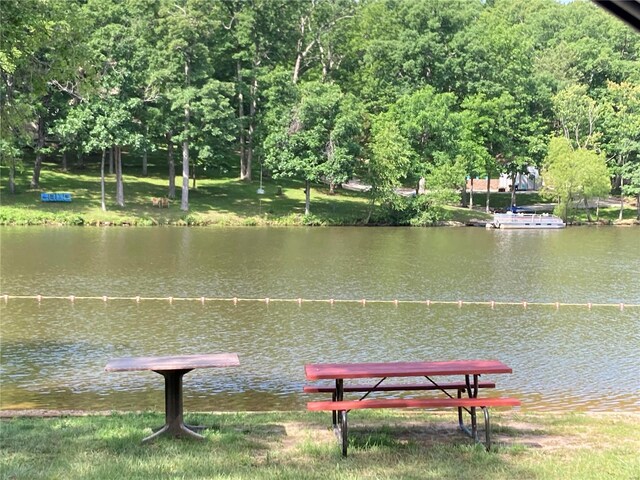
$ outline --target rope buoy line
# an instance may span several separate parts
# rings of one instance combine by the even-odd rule
[[[427,306],[436,305],[452,305],[461,308],[465,305],[473,305],[488,306],[493,309],[497,306],[520,306],[525,309],[538,306],[554,307],[558,309],[562,307],[585,307],[590,310],[597,307],[613,307],[618,308],[622,311],[626,308],[639,308],[640,304],[610,303],[596,303],[592,302],[584,303],[549,302],[511,301],[474,301],[452,300],[429,300],[373,299],[305,299],[300,297],[296,298],[270,298],[212,297],[176,297],[108,296],[81,296],[69,295],[65,296],[45,295],[11,295],[5,294],[1,296],[6,304],[9,299],[27,300],[31,299],[40,302],[46,300],[67,300],[72,303],[83,300],[118,301],[132,301],[137,303],[151,301],[163,301],[172,304],[176,302],[188,302],[197,301],[204,305],[207,302],[230,302],[236,305],[240,303],[263,303],[267,305],[271,303],[296,303],[300,306],[304,303],[326,303],[333,305],[338,303],[347,304],[351,303],[365,306],[369,304],[390,304],[397,306],[404,304],[422,304]]]

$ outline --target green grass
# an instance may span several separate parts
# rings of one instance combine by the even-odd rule
[[[303,412],[188,414],[187,421],[208,427],[204,432],[205,442],[161,438],[152,444],[141,444],[141,439],[151,433],[150,427],[162,424],[163,416],[157,413],[126,413],[72,417],[3,419],[0,425],[0,476],[9,479],[138,479],[220,479],[423,479],[438,478],[511,479],[638,479],[640,474],[640,434],[640,416],[636,414],[541,414],[514,412],[493,415],[495,447],[490,453],[457,431],[455,416],[450,413],[374,411],[352,413],[351,418],[349,458],[342,458],[336,439],[328,428],[329,414]]]
[[[41,173],[40,190],[29,189],[29,172],[25,172],[16,179],[17,191],[15,195],[8,193],[6,168],[0,169],[1,177],[0,192],[2,204],[0,211],[0,223],[24,225],[48,223],[98,225],[103,224],[128,225],[307,225],[359,224],[367,215],[367,197],[353,192],[343,191],[331,196],[326,185],[315,185],[312,190],[311,207],[312,216],[304,216],[304,192],[302,182],[283,179],[279,180],[263,179],[264,195],[258,195],[259,180],[249,183],[239,181],[235,172],[217,173],[210,177],[197,178],[196,189],[189,191],[189,213],[180,209],[181,178],[177,177],[177,198],[171,201],[168,209],[160,209],[152,206],[151,197],[167,197],[168,187],[165,169],[151,164],[148,177],[141,177],[139,166],[124,166],[125,208],[115,205],[115,177],[107,176],[106,188],[107,212],[101,210],[99,166],[95,163],[87,163],[85,168],[79,171],[63,172],[57,164],[46,163]],[[44,203],[40,201],[40,192],[64,192],[72,192],[72,203]]]
[[[311,199],[311,215],[304,216],[304,185],[301,181],[263,178],[264,195],[258,195],[259,176],[251,183],[240,182],[234,169],[210,171],[197,180],[197,187],[189,191],[189,212],[180,210],[181,178],[177,177],[177,198],[171,201],[168,209],[160,209],[152,206],[151,197],[166,197],[168,189],[167,169],[163,155],[151,159],[148,177],[141,176],[141,168],[137,161],[125,155],[124,176],[125,208],[115,205],[115,180],[113,175],[107,175],[106,188],[107,212],[101,210],[99,165],[95,159],[87,159],[84,168],[63,172],[58,163],[45,163],[41,172],[40,189],[29,189],[31,172],[28,168],[18,174],[16,179],[17,193],[10,194],[7,187],[8,171],[6,166],[0,168],[0,225],[137,225],[141,226],[164,225],[212,225],[216,226],[295,225],[362,225],[368,215],[368,199],[367,194],[339,189],[336,194],[330,195],[326,184],[313,185]],[[485,193],[474,193],[474,209],[446,207],[454,223],[464,224],[474,221],[485,221],[492,218],[484,212]],[[40,200],[40,192],[71,192],[73,199],[71,203],[45,203]],[[490,198],[491,209],[505,209],[510,203],[510,193],[493,193]],[[519,194],[518,204],[545,203],[545,199],[536,194]],[[618,217],[618,208],[600,209],[600,220],[613,223]],[[624,212],[625,221],[635,218],[636,210],[629,205]],[[578,221],[586,221],[579,216]]]

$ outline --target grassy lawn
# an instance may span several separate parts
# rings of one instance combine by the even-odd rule
[[[148,176],[142,177],[140,164],[124,164],[125,208],[115,205],[115,177],[108,174],[106,181],[106,213],[101,210],[99,165],[95,160],[87,161],[84,168],[64,173],[57,163],[44,163],[41,175],[40,190],[29,189],[30,171],[26,169],[16,177],[17,194],[11,195],[7,189],[8,173],[7,167],[0,167],[0,224],[9,225],[52,224],[77,225],[228,225],[241,226],[264,225],[361,225],[368,216],[368,199],[365,193],[339,189],[332,195],[325,184],[313,185],[311,197],[311,215],[304,216],[304,185],[301,181],[283,179],[275,180],[268,178],[263,179],[264,195],[258,195],[259,177],[251,183],[240,182],[234,170],[209,172],[197,181],[195,189],[191,188],[189,194],[189,213],[180,209],[181,176],[176,178],[177,198],[170,201],[169,208],[161,209],[152,206],[151,197],[166,197],[168,189],[164,159],[156,159],[157,164],[150,163]],[[474,196],[474,209],[447,207],[452,221],[463,224],[475,221],[486,221],[492,217],[484,212],[486,195],[477,192]],[[56,203],[40,202],[40,192],[70,192],[73,199],[71,203]],[[504,209],[510,205],[510,193],[493,193],[490,198],[491,209]],[[537,194],[520,194],[517,201],[521,205],[546,202]],[[618,208],[601,209],[600,219],[614,222],[618,217]],[[630,204],[624,211],[624,219],[634,219],[637,211]]]
[[[246,479],[276,478],[281,479],[394,479],[464,478],[485,479],[640,479],[640,414],[545,414],[514,412],[493,414],[495,448],[489,453],[456,430],[455,414],[392,411],[351,414],[349,458],[342,458],[335,436],[327,427],[330,420],[328,414],[302,412],[187,414],[187,422],[206,426],[204,442],[164,439],[142,445],[140,440],[151,432],[150,427],[163,424],[163,415],[156,413],[117,413],[106,415],[3,419],[0,424],[0,476],[7,479],[113,479],[117,478]]]
[[[17,195],[8,194],[6,169],[2,169],[2,214],[0,221],[7,223],[9,217],[19,224],[44,223],[49,219],[54,223],[77,224],[155,225],[160,224],[228,225],[289,224],[355,224],[366,216],[367,200],[363,195],[342,191],[336,195],[328,195],[328,188],[317,184],[312,191],[311,216],[304,219],[304,191],[302,182],[265,179],[263,185],[265,195],[257,195],[259,182],[248,183],[240,182],[234,172],[219,174],[211,178],[197,178],[196,188],[189,191],[189,212],[180,211],[180,194],[181,178],[177,176],[177,198],[171,201],[167,210],[152,206],[151,197],[167,196],[168,184],[165,171],[150,164],[148,177],[139,176],[140,167],[124,166],[125,208],[115,205],[115,178],[107,175],[106,188],[107,213],[101,210],[99,166],[89,162],[82,171],[64,172],[55,164],[45,164],[42,171],[39,190],[30,190],[27,172],[17,180]],[[40,192],[72,192],[72,203],[44,203],[40,201]]]

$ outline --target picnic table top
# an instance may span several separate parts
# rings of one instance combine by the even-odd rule
[[[512,369],[498,360],[456,360],[452,361],[443,361],[427,362],[423,361],[413,362],[356,363],[328,364],[305,364],[305,372],[307,380],[385,377],[428,376],[443,375],[464,375],[512,373]]]
[[[105,370],[110,372],[123,371],[148,370],[159,371],[182,370],[190,370],[198,368],[206,368],[236,366],[240,365],[239,359],[237,353],[222,353],[216,354],[181,355],[171,356],[145,357],[130,357],[113,359],[107,363]]]

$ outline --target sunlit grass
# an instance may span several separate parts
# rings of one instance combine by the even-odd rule
[[[6,168],[2,168],[2,179],[0,191],[2,202],[2,217],[12,219],[15,224],[49,223],[69,223],[69,216],[80,217],[83,224],[120,224],[143,225],[171,224],[222,225],[244,225],[359,224],[366,216],[368,201],[362,194],[345,191],[330,195],[325,185],[313,185],[311,197],[311,216],[304,216],[305,195],[302,182],[292,180],[264,178],[262,183],[265,194],[258,194],[259,178],[251,183],[241,182],[232,172],[220,173],[214,176],[197,179],[195,190],[190,181],[189,212],[180,210],[181,177],[176,177],[176,198],[171,200],[167,209],[153,208],[151,197],[168,197],[168,182],[165,172],[151,164],[148,177],[139,176],[139,167],[124,168],[125,207],[119,207],[115,202],[115,180],[112,174],[107,177],[105,187],[107,212],[101,211],[101,192],[99,170],[95,163],[87,163],[84,169],[78,172],[62,172],[57,164],[45,164],[41,173],[40,190],[29,189],[29,177],[26,171],[17,180],[17,194],[8,194]],[[40,192],[71,192],[72,203],[58,203],[40,202]]]
[[[94,415],[77,417],[4,419],[0,425],[0,471],[3,478],[51,479],[175,478],[198,479],[221,478],[246,479],[264,478],[307,479],[404,479],[443,478],[510,479],[516,478],[583,479],[634,479],[640,469],[640,437],[637,433],[640,423],[639,414],[547,414],[514,412],[493,414],[495,447],[490,453],[456,430],[455,414],[393,411],[361,412],[351,415],[349,457],[343,459],[335,437],[328,427],[329,414],[302,412],[187,414],[188,422],[206,426],[204,442],[163,438],[151,444],[141,444],[141,439],[164,420],[160,413]]]
[[[99,166],[94,159],[86,162],[84,168],[66,172],[62,171],[59,164],[47,163],[43,166],[39,189],[29,189],[30,171],[24,169],[16,178],[17,194],[8,194],[7,181],[7,166],[0,167],[0,224],[27,225],[40,224],[87,225],[210,225],[214,226],[309,225],[362,225],[368,217],[369,199],[366,193],[340,189],[331,195],[326,184],[313,184],[311,195],[311,215],[305,215],[305,195],[303,182],[289,179],[262,178],[263,195],[257,193],[260,183],[259,174],[252,183],[241,182],[234,170],[216,169],[197,179],[195,188],[190,180],[189,212],[181,211],[181,176],[176,177],[176,198],[170,200],[169,208],[161,209],[152,206],[152,197],[168,197],[167,168],[164,164],[165,159],[161,156],[149,164],[148,176],[142,176],[140,165],[125,165],[124,172],[125,207],[115,204],[115,180],[113,175],[107,175],[105,187],[107,211],[102,211]],[[460,225],[490,220],[491,216],[485,213],[486,194],[475,192],[473,200],[473,209],[445,206],[450,222]],[[73,199],[71,203],[53,203],[40,201],[40,192],[70,192]],[[510,193],[492,193],[490,197],[490,209],[507,209],[511,201]],[[537,193],[518,193],[518,205],[543,204],[548,201]],[[600,208],[599,223],[614,223],[618,219],[619,207]],[[624,208],[623,217],[628,222],[638,214],[630,204]],[[575,215],[575,222],[586,222],[586,214],[581,209]],[[595,210],[591,214],[595,221]]]

